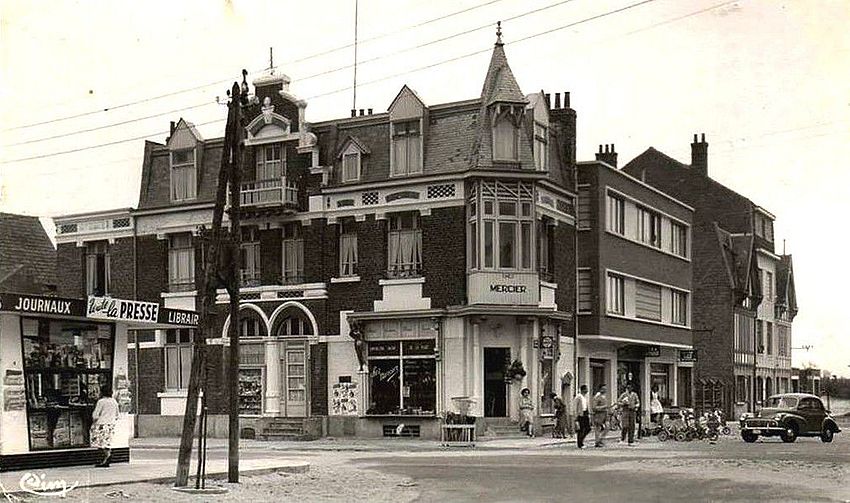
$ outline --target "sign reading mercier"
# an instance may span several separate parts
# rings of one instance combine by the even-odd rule
[[[157,323],[159,314],[159,305],[155,303],[103,297],[90,296],[88,299],[87,314],[88,318],[131,321],[138,322]]]

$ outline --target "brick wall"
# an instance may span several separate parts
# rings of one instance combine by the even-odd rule
[[[552,229],[552,258],[553,278],[558,287],[555,293],[555,300],[559,311],[564,311],[574,313],[576,308],[576,266],[575,245],[576,231],[574,227],[561,223]]]
[[[279,283],[281,279],[282,269],[282,235],[280,229],[260,230],[261,264],[261,280],[263,284],[270,285]]]
[[[79,298],[85,297],[84,247],[77,247],[75,243],[63,243],[57,245],[57,294],[62,297]]]
[[[134,297],[133,285],[134,275],[134,238],[129,237],[116,239],[114,243],[109,246],[110,270],[110,280],[109,293],[114,297],[129,299]]]
[[[139,391],[138,396],[133,395],[133,403],[134,411],[138,405],[140,414],[160,414],[160,405],[157,393],[163,391],[165,375],[163,348],[142,348],[139,353],[139,371],[138,375],[139,383]],[[135,349],[131,348],[128,352],[128,370],[131,383],[131,392],[135,394],[135,386],[132,382],[136,377],[136,366]]]
[[[161,293],[167,291],[168,278],[167,274],[167,240],[158,240],[155,234],[137,237],[137,255],[139,271],[137,285],[138,299],[152,302],[161,302]]]
[[[311,346],[310,372],[311,400],[310,409],[312,415],[328,415],[328,358],[327,343],[320,343]]]
[[[423,288],[423,297],[431,297],[431,308],[441,308],[451,305],[466,304],[466,243],[465,206],[451,207],[433,209],[430,216],[421,217],[423,252],[423,267],[426,279]]]

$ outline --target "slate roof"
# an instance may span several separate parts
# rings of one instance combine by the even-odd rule
[[[25,273],[32,277],[33,281],[45,287],[57,285],[56,264],[56,251],[40,222],[38,217],[19,215],[7,213],[0,213],[0,287],[5,279]]]
[[[793,274],[793,264],[791,255],[782,255],[779,262],[776,265],[776,289],[777,303],[784,306],[795,315],[798,309]]]
[[[495,102],[505,102],[525,104],[528,102],[521,90],[512,72],[507,60],[502,43],[498,41],[494,47],[489,66],[482,89],[481,97],[483,106],[488,106]]]
[[[755,239],[753,234],[731,234],[715,224],[715,228],[730,286],[736,293],[740,302],[749,293],[760,303],[761,297],[761,283],[760,276],[757,272],[757,266],[755,260]]]

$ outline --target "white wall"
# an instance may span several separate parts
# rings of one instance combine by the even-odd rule
[[[4,397],[0,393],[0,453],[5,454],[17,454],[29,452],[29,437],[26,410],[14,411],[5,411]],[[23,371],[20,325],[20,316],[11,314],[0,314],[0,379],[4,378],[6,371],[11,369]]]

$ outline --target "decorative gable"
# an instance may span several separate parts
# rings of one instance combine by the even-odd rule
[[[391,121],[399,121],[420,118],[426,115],[427,107],[418,95],[406,85],[404,85],[388,109],[389,115]]]
[[[246,128],[248,136],[246,144],[255,144],[272,142],[285,140],[290,135],[291,121],[285,117],[275,112],[275,107],[271,102],[271,98],[265,97],[260,114],[256,116]]]
[[[171,151],[183,150],[188,149],[195,148],[203,139],[193,124],[181,118],[176,125],[166,144],[167,148]]]

